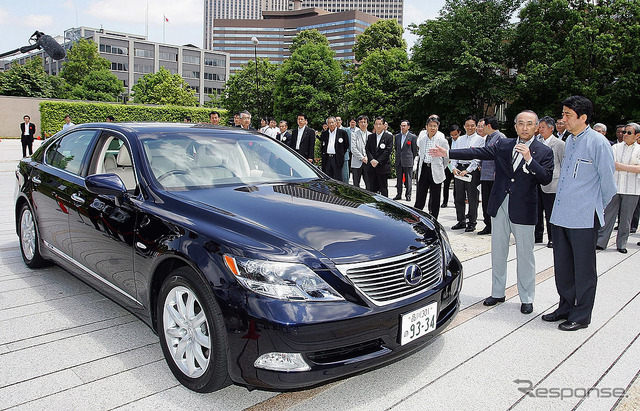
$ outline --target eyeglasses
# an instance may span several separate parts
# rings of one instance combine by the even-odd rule
[[[634,132],[628,131],[624,131],[623,134],[632,135],[637,134]]]

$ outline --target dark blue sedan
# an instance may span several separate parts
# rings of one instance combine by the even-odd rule
[[[252,387],[287,389],[314,385],[390,362],[421,348],[450,322],[458,311],[463,266],[451,251],[444,229],[429,215],[386,198],[328,178],[290,148],[264,135],[232,128],[185,124],[104,123],[79,125],[45,142],[31,157],[23,159],[17,168],[16,226],[24,261],[31,269],[55,262],[138,316],[158,333],[166,360],[175,377],[188,388],[201,392],[214,391],[232,382]]]

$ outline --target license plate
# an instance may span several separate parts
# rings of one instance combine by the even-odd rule
[[[437,301],[426,306],[408,313],[401,315],[401,337],[400,344],[404,345],[427,334],[436,329],[437,309]]]

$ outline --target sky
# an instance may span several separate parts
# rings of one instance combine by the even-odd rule
[[[0,54],[29,44],[28,40],[36,30],[52,36],[63,35],[65,29],[73,27],[84,26],[141,35],[145,35],[145,11],[148,4],[148,40],[159,42],[163,42],[163,15],[170,21],[164,26],[166,43],[179,45],[192,44],[201,48],[203,44],[203,0],[21,0],[0,0]],[[404,0],[404,22],[405,28],[411,23],[420,23],[427,19],[432,19],[438,16],[440,9],[444,6],[445,0]],[[405,31],[405,38],[411,46],[416,38]]]

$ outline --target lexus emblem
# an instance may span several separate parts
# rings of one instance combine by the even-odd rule
[[[404,269],[404,278],[407,285],[411,286],[415,286],[419,284],[422,280],[423,274],[419,266],[415,264],[409,264]]]

